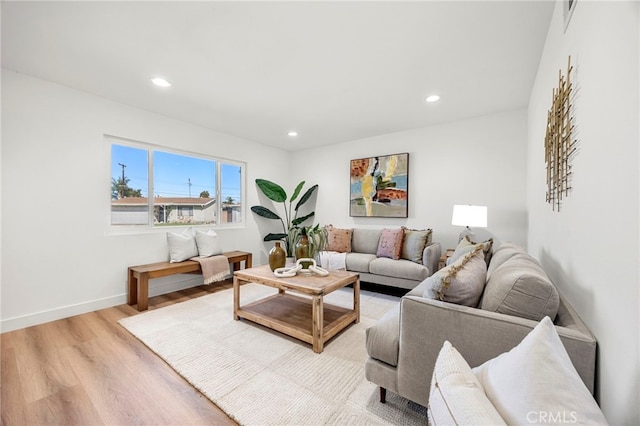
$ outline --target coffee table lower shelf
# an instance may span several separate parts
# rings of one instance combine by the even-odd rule
[[[316,352],[321,352],[325,342],[333,337],[350,324],[359,322],[358,314],[354,310],[329,304],[323,303],[319,297],[321,310],[318,321],[322,321],[322,327],[315,328],[316,322],[313,317],[313,307],[314,299],[301,297],[287,293],[279,293],[241,307],[236,311],[236,316],[251,321],[313,345]],[[318,330],[320,347],[317,349],[318,341],[314,342],[314,330]]]

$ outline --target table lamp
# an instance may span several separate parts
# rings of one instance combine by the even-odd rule
[[[465,228],[459,235],[458,243],[467,235],[471,241],[474,241],[475,235],[471,229],[471,227],[478,227],[482,228],[487,227],[487,206],[462,205],[454,205],[452,217],[452,225],[459,226],[465,226]]]

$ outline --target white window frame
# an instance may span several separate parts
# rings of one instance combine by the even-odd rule
[[[107,234],[123,234],[157,232],[165,232],[169,230],[183,229],[188,227],[199,228],[244,228],[246,221],[246,166],[245,162],[183,150],[176,149],[160,145],[105,134],[104,137],[108,160],[107,165],[108,198],[109,202],[107,218],[108,222]],[[154,225],[154,196],[153,151],[161,151],[167,153],[192,157],[215,162],[216,184],[214,196],[216,200],[216,222],[205,224],[189,224],[168,226],[160,226]],[[146,150],[148,157],[148,192],[147,196],[148,202],[148,224],[119,224],[115,225],[111,223],[111,168],[112,160],[111,153],[113,144]],[[223,203],[222,194],[222,164],[240,167],[241,176],[240,183],[240,210],[241,218],[240,222],[221,223]]]

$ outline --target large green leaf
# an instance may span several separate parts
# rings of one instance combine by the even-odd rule
[[[262,206],[252,206],[251,209],[252,211],[262,217],[269,219],[276,219],[281,220],[280,216],[279,216],[275,213],[267,208]]]
[[[281,186],[273,182],[263,179],[256,179],[255,181],[257,185],[264,194],[271,200],[277,202],[285,202],[287,198],[286,192],[284,190]]]
[[[305,183],[305,181],[301,181],[297,186],[294,191],[294,192],[289,201],[292,202],[297,198]]]
[[[283,233],[279,233],[275,234],[273,233],[269,233],[264,237],[264,241],[282,240],[286,239],[288,235]]]
[[[318,185],[316,184],[307,190],[297,204],[295,208],[295,211],[309,199],[313,193],[318,187]]]
[[[292,222],[293,225],[296,226],[304,222],[315,215],[315,212],[312,212],[302,217],[294,219]]]

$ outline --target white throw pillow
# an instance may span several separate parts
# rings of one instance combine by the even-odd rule
[[[449,341],[445,341],[440,351],[435,364],[432,379],[428,407],[429,424],[434,425],[506,425],[504,421],[486,396],[482,386],[461,354],[453,347]]]
[[[170,262],[173,263],[179,262],[198,256],[198,251],[195,238],[194,237],[191,228],[187,228],[181,234],[167,232],[167,238],[169,249],[169,254]]]
[[[222,254],[222,249],[216,232],[212,229],[205,232],[196,229],[195,240],[196,238],[197,249],[200,257],[210,257],[210,256]]]
[[[574,367],[550,318],[546,316],[518,345],[511,350],[473,369],[485,390],[487,396],[504,419],[509,424],[556,424],[563,423],[597,425],[606,425],[607,423],[600,409]]]

